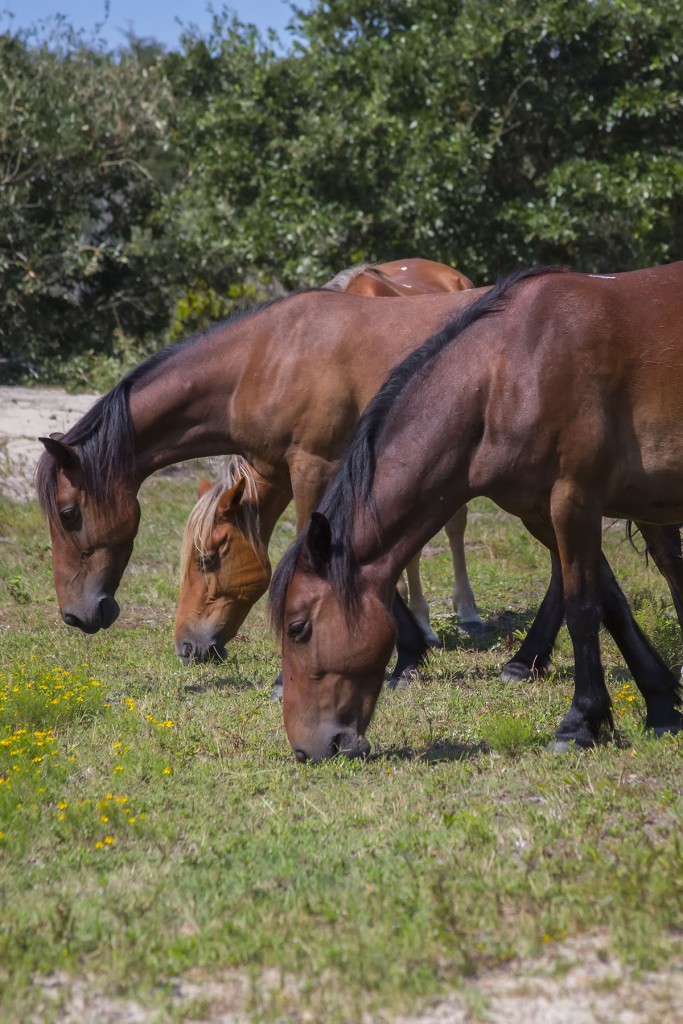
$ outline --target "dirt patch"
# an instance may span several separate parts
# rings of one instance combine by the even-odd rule
[[[539,960],[521,962],[484,974],[450,997],[418,1015],[399,1018],[394,1024],[656,1024],[683,1024],[683,966],[637,975],[607,954],[600,940],[584,940],[559,947]]]
[[[90,407],[98,396],[94,394],[84,394],[72,395],[59,388],[37,388],[0,386],[0,491],[14,500],[26,500],[33,496],[33,475],[37,461],[42,449],[38,436],[65,430],[76,422]]]
[[[386,1014],[364,1014],[359,1024],[447,1024],[656,1024],[683,1024],[683,971],[678,967],[637,975],[609,956],[599,939],[588,939],[555,948],[539,960],[518,962],[505,968],[484,973],[447,998],[415,1015],[394,1018]],[[95,984],[61,974],[35,980],[46,997],[39,1016],[31,1018],[31,1024],[50,1018],[65,1024],[151,1024],[178,1014],[193,1024],[246,1024],[251,1019],[247,1008],[250,985],[242,971],[230,970],[211,974],[196,971],[172,980],[162,1006],[146,1007],[132,999],[121,999],[98,992]],[[308,1024],[316,1019],[309,1011],[300,1009],[296,983],[291,978],[284,982],[278,971],[268,970],[263,972],[259,990],[275,998],[280,1010],[277,1020]]]

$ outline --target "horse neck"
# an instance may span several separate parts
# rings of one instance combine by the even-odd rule
[[[482,392],[461,395],[458,409],[450,411],[448,422],[434,413],[432,402],[427,402],[420,408],[405,409],[401,424],[393,428],[390,442],[378,448],[371,495],[377,512],[377,521],[368,513],[354,515],[351,530],[351,544],[362,574],[388,603],[400,574],[408,563],[463,505],[475,495],[470,472],[479,436],[483,409]]]
[[[254,316],[228,325],[181,349],[147,379],[143,378],[132,387],[129,404],[135,437],[135,472],[139,483],[154,472],[168,465],[189,459],[224,454],[231,452],[247,455],[239,426],[233,414],[233,397],[238,387],[246,364],[256,345],[264,343],[264,335]]]

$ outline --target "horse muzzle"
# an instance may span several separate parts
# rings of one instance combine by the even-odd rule
[[[103,629],[107,629],[115,622],[119,615],[121,609],[114,597],[109,595],[102,595],[89,615],[79,615],[75,609],[65,608],[62,612],[62,619],[68,625],[80,629],[83,633],[91,635]]]
[[[195,663],[213,663],[225,661],[227,655],[226,647],[218,641],[212,641],[205,643],[189,638],[185,638],[176,642],[175,649],[177,655],[186,666]]]
[[[315,763],[341,756],[351,759],[359,758],[366,759],[372,747],[365,737],[350,729],[343,729],[329,737],[319,750],[312,749],[307,750],[302,747],[294,747],[295,758],[300,764],[309,761]]]

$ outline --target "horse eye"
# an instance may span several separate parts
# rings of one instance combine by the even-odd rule
[[[79,522],[79,508],[76,506],[65,508],[59,511],[59,518],[63,525],[67,527],[73,527]]]
[[[302,643],[307,642],[310,638],[312,631],[310,620],[302,620],[291,623],[288,627],[287,631],[289,639],[295,642]]]
[[[220,567],[220,557],[218,553],[212,553],[214,554],[198,555],[196,559],[197,568],[201,571],[208,572],[216,572]]]

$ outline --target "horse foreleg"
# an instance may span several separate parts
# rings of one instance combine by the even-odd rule
[[[296,458],[289,464],[290,481],[296,516],[296,529],[298,534],[309,522],[312,514],[319,504],[335,474],[336,462],[332,462],[320,457],[306,454],[298,453]]]
[[[558,481],[551,494],[551,517],[561,563],[564,592],[565,616],[574,652],[575,674],[574,694],[570,708],[558,728],[554,745],[556,751],[565,751],[572,742],[581,748],[595,745],[603,723],[613,728],[610,699],[605,683],[600,655],[599,630],[602,617],[601,586],[601,507],[577,486],[567,481]]]
[[[549,664],[555,640],[564,617],[564,598],[560,561],[551,551],[552,568],[550,584],[538,612],[520,648],[511,660],[505,664],[501,672],[501,678],[505,681],[519,681],[544,672]],[[672,596],[680,627],[683,633],[683,561],[679,526],[655,526],[651,524],[636,523],[646,542],[647,548],[660,572],[666,580]]]
[[[460,620],[462,628],[473,633],[482,631],[484,624],[478,612],[467,572],[465,553],[464,538],[467,521],[467,505],[463,505],[445,525],[445,530],[448,537],[452,558],[454,577],[454,586],[452,594],[453,607]]]
[[[504,666],[501,672],[502,681],[520,681],[542,673],[546,670],[551,658],[555,641],[564,617],[564,599],[562,573],[559,555],[551,550],[551,577],[546,594],[519,650]],[[526,524],[528,530],[536,535],[531,527]]]

